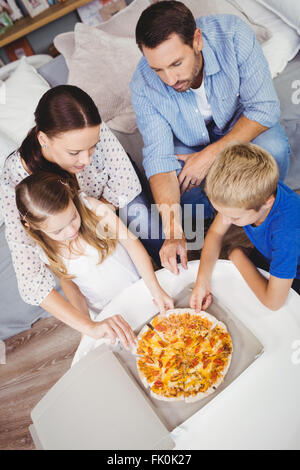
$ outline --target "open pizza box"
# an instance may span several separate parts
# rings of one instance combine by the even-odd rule
[[[230,386],[263,352],[263,346],[250,330],[235,316],[214,298],[213,302],[208,311],[227,326],[233,342],[233,353],[230,367],[223,382],[214,393],[199,401],[193,403],[160,401],[152,397],[142,384],[138,375],[135,356],[120,348],[113,348],[103,344],[90,352],[71,368],[50,390],[35,407],[31,414],[33,425],[29,428],[37,449],[71,449],[136,450],[144,449],[151,450],[167,450],[175,447],[174,437],[180,426],[201,410],[217,396]],[[187,286],[175,299],[175,308],[188,307],[191,286]],[[138,333],[143,325],[136,329]]]

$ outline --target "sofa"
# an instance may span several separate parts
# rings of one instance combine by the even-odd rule
[[[3,163],[7,155],[17,147],[33,122],[33,111],[39,98],[47,88],[61,84],[68,83],[83,87],[92,96],[98,106],[103,119],[110,127],[142,172],[142,153],[143,141],[136,125],[134,113],[130,103],[129,80],[141,55],[135,44],[134,35],[135,24],[140,14],[151,2],[150,0],[134,0],[128,7],[117,14],[110,20],[95,27],[90,27],[81,23],[76,24],[74,31],[59,35],[54,42],[60,53],[56,58],[44,57],[41,63],[30,63],[25,59],[8,66],[0,68],[0,162]],[[286,8],[282,11],[282,2],[274,0],[188,0],[183,0],[196,17],[205,14],[236,14],[241,17],[252,27],[268,61],[281,106],[281,122],[287,134],[291,148],[291,160],[289,172],[285,182],[293,189],[300,189],[300,20],[300,3],[296,0],[291,0]],[[0,228],[0,341],[30,328],[37,319],[50,316],[40,308],[25,304],[19,296],[16,279],[2,224]],[[9,114],[1,109],[1,98],[5,82]],[[18,83],[23,83],[19,91]]]

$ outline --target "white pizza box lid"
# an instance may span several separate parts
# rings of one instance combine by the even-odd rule
[[[30,430],[37,448],[52,449],[172,449],[175,444],[172,438],[184,423],[191,419],[219,395],[225,391],[229,394],[232,384],[263,354],[263,345],[241,320],[223,306],[215,298],[208,311],[227,326],[233,342],[233,352],[230,367],[223,382],[214,393],[203,399],[193,403],[160,401],[152,397],[142,385],[138,375],[135,356],[122,349],[115,349],[102,345],[91,351],[72,367],[52,388],[35,407],[31,414],[33,425]],[[188,304],[191,286],[187,286],[174,298],[176,308],[185,308]],[[136,330],[140,331],[142,325]]]
[[[69,450],[152,449],[171,449],[175,446],[166,427],[154,411],[146,396],[135,384],[109,347],[102,345],[91,352],[76,364],[52,387],[31,412],[31,417],[33,422],[30,431],[37,448],[51,450]]]

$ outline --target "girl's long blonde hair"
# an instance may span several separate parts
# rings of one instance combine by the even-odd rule
[[[55,174],[40,171],[27,177],[16,186],[16,203],[20,216],[21,223],[26,231],[34,241],[38,243],[48,257],[50,267],[54,274],[60,278],[71,279],[75,276],[68,275],[67,270],[58,252],[59,243],[46,235],[40,228],[40,224],[46,220],[49,216],[54,215],[68,208],[72,200],[81,218],[81,225],[79,231],[81,238],[87,243],[97,249],[99,256],[99,264],[112,253],[116,246],[116,239],[106,237],[100,233],[99,226],[99,217],[82,203],[73,176],[63,178]],[[72,241],[70,244],[70,250],[72,250]],[[74,248],[73,252],[79,254]]]

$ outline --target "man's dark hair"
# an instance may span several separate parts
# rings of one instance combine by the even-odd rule
[[[192,47],[193,43],[194,35],[196,28],[196,23],[192,13],[182,2],[176,1],[169,1],[165,0],[152,5],[143,11],[138,21],[136,28],[136,43],[142,52],[142,46],[152,49],[156,47],[169,38],[175,32],[182,40],[186,44]]]

